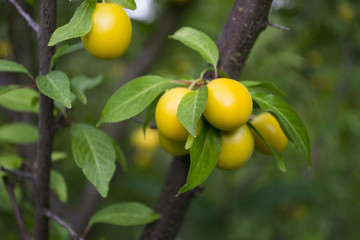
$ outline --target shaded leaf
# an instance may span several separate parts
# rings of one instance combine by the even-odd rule
[[[240,82],[248,88],[261,88],[269,90],[273,92],[282,96],[286,96],[286,94],[280,90],[277,86],[270,82],[266,82],[252,81],[245,80]]]
[[[51,59],[50,65],[50,69],[52,69],[54,65],[58,58],[62,56],[79,50],[84,48],[84,45],[81,43],[77,43],[70,46],[67,44],[63,45],[59,48],[58,48],[54,54]]]
[[[93,88],[99,85],[102,81],[102,75],[99,75],[99,76],[91,78],[90,77],[82,76],[77,76],[71,79],[70,84],[71,90],[78,99],[84,104],[88,103],[87,102],[87,99],[85,94],[84,92],[89,89]]]
[[[161,216],[148,207],[142,204],[134,202],[123,202],[125,203],[120,203],[108,206],[100,210],[94,214],[91,218],[89,222],[89,227],[96,223],[103,223],[112,224],[120,226],[130,226],[147,224],[155,221],[159,219]]]
[[[136,115],[142,111],[161,93],[166,89],[170,88],[176,85],[169,80],[156,76],[152,76],[143,76],[133,80],[124,85],[115,92],[108,101],[105,106],[100,120],[98,125],[104,122],[119,122],[130,118]]]
[[[65,203],[66,201],[67,203],[67,185],[65,180],[63,176],[58,172],[54,170],[51,170],[50,175],[50,187],[55,193],[61,202]]]
[[[91,18],[96,6],[97,0],[85,0],[76,10],[74,14],[69,23],[68,23],[61,27],[57,28],[51,37],[48,45],[53,46],[60,42],[73,38],[80,37],[85,35],[89,32],[91,28],[93,23]]]
[[[179,190],[178,195],[188,191],[196,187],[202,183],[211,173],[215,167],[220,151],[221,142],[220,135],[219,131],[213,127],[205,121],[204,121],[199,135],[195,139],[191,147],[190,152],[190,156],[191,162],[190,167],[187,178],[186,184]]]
[[[115,171],[115,167],[116,154],[110,137],[103,132],[91,126],[84,124],[75,124],[71,127],[72,145],[73,154],[76,163],[82,170],[87,179],[95,186],[101,195],[101,196],[106,197],[109,189],[109,183]]]
[[[125,156],[123,153],[123,152],[116,142],[112,139],[110,140],[112,140],[112,144],[113,144],[116,156],[116,157],[118,160],[124,172],[125,171],[127,170],[127,168]]]
[[[69,80],[66,74],[60,71],[56,70],[42,76],[38,76],[36,79],[37,86],[40,91],[45,95],[57,101],[62,104],[68,108],[71,108],[71,104],[70,85]]]
[[[177,117],[179,121],[188,131],[191,135],[196,136],[196,130],[197,124],[206,106],[208,94],[208,89],[206,85],[197,90],[187,93],[182,99],[178,107],[177,113]]]
[[[118,4],[124,7],[125,8],[132,9],[130,10],[135,10],[137,8],[136,3],[134,0],[113,0],[113,2]]]
[[[216,67],[219,57],[219,52],[217,47],[215,43],[210,37],[205,34],[204,33],[192,28],[188,27],[182,27],[171,36],[169,37],[181,42],[187,46],[191,48],[200,53],[203,58],[209,63]]]
[[[54,162],[64,159],[68,158],[68,154],[65,152],[61,152],[53,151],[51,154],[51,160]]]
[[[0,166],[4,167],[7,169],[15,170],[20,168],[22,161],[21,157],[15,154],[4,154],[0,155]]]
[[[272,154],[277,162],[277,166],[282,172],[286,172],[286,169],[284,161],[282,156],[280,152],[270,145],[266,139],[264,137],[254,126],[254,125],[249,122],[246,124],[256,132],[269,148],[271,150]]]
[[[37,142],[38,138],[38,130],[35,126],[25,123],[10,123],[12,124],[8,124],[0,126],[0,141],[5,142],[16,144],[26,144],[33,143]]]
[[[13,61],[0,59],[0,72],[14,72],[23,73],[27,74],[31,79],[32,77],[28,70],[22,65],[18,63]]]
[[[27,112],[38,113],[39,111],[39,105],[38,103],[39,93],[33,89],[27,88],[24,88],[20,89],[15,89],[13,90],[0,95],[0,106],[1,106],[10,110],[23,112]]]
[[[261,91],[254,89],[249,89],[253,99],[260,107],[262,110],[270,112],[276,117],[285,133],[290,141],[294,142],[297,147],[303,152],[307,159],[307,163],[309,168],[311,167],[311,153],[310,138],[306,128],[300,118],[297,114],[287,103],[277,96],[271,94],[267,94]]]

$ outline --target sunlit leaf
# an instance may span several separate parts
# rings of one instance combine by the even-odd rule
[[[39,76],[36,79],[37,86],[40,91],[45,95],[57,101],[62,104],[67,108],[71,108],[71,104],[70,85],[69,80],[66,74],[60,71],[56,70],[45,75]]]
[[[97,0],[85,0],[76,10],[74,14],[69,23],[61,27],[57,28],[51,37],[48,45],[53,46],[60,42],[73,38],[80,37],[85,35],[89,32],[91,28],[93,23],[91,18],[96,6]]]
[[[178,195],[188,191],[196,187],[202,183],[211,173],[215,167],[220,151],[221,142],[220,135],[219,131],[213,127],[205,121],[204,121],[199,135],[195,139],[191,147],[190,152],[191,163],[187,178],[186,184],[179,190]]]
[[[73,154],[76,163],[82,170],[87,179],[95,186],[101,195],[101,196],[106,197],[108,193],[109,183],[114,173],[116,166],[115,167],[116,154],[110,137],[103,132],[91,126],[84,124],[75,124],[71,127],[72,145]]]
[[[15,89],[13,90],[0,95],[0,106],[1,106],[10,110],[23,112],[27,112],[38,113],[39,109],[39,105],[37,99],[38,101],[39,96],[38,92],[33,89],[27,88],[24,88],[20,89]]]
[[[0,59],[0,72],[14,72],[23,73],[27,74],[31,79],[32,77],[28,70],[22,65],[18,63],[13,61]]]
[[[207,62],[211,64],[215,67],[217,64],[219,57],[219,51],[214,41],[207,35],[202,32],[190,27],[182,27],[171,36],[169,37],[181,42],[201,54],[201,55]]]

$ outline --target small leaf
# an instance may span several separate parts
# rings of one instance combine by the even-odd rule
[[[71,127],[72,147],[74,158],[76,163],[82,170],[87,179],[95,186],[101,195],[101,196],[106,197],[108,193],[109,183],[115,171],[115,167],[116,154],[110,137],[103,132],[91,126],[84,124],[76,124]]]
[[[73,38],[80,37],[86,35],[90,30],[93,24],[92,19],[92,15],[95,9],[97,1],[95,0],[85,0],[76,10],[74,14],[69,23],[61,27],[57,28],[51,37],[48,45],[53,46],[60,42]]]
[[[154,99],[150,105],[144,110],[144,118],[143,129],[144,137],[146,134],[146,130],[149,124],[154,117],[155,116],[155,112],[158,100],[159,100],[160,96],[158,96],[158,97]]]
[[[20,168],[20,167],[22,163],[22,159],[18,155],[12,154],[4,154],[0,155],[0,166],[4,167],[7,169],[15,170]]]
[[[71,104],[70,85],[69,80],[66,74],[60,71],[56,70],[42,76],[38,76],[36,79],[37,86],[40,91],[45,95],[57,101],[62,104],[68,108],[71,108]]]
[[[52,69],[54,65],[58,58],[62,56],[79,50],[84,48],[84,45],[82,43],[78,43],[70,46],[67,44],[66,44],[57,49],[53,56],[52,57],[50,64],[50,69]]]
[[[6,142],[16,144],[28,144],[37,142],[38,138],[38,130],[35,126],[25,123],[10,123],[12,124],[8,124],[0,126],[0,141],[2,142]]]
[[[213,127],[205,121],[204,121],[201,128],[200,135],[196,137],[191,147],[190,152],[191,163],[187,178],[186,184],[179,190],[178,195],[179,195],[192,189],[201,184],[208,177],[215,167],[220,151],[221,142],[220,135],[219,131]]]
[[[193,135],[189,134],[186,141],[185,145],[185,149],[188,150],[190,149],[195,139],[195,137]]]
[[[197,123],[206,107],[208,92],[207,86],[203,86],[198,90],[187,93],[182,99],[178,107],[177,116],[179,121],[188,131],[191,135],[196,136],[196,131]]]
[[[216,67],[219,57],[219,51],[215,43],[210,37],[205,34],[204,33],[192,28],[188,27],[182,27],[171,36],[169,37],[181,42],[187,46],[191,48],[200,53],[203,58],[209,63]]]
[[[295,111],[284,101],[280,98],[275,95],[265,93],[261,91],[254,89],[249,89],[253,99],[260,107],[262,110],[270,112],[276,117],[285,133],[290,140],[303,152],[307,159],[307,163],[309,168],[311,167],[311,152],[310,139],[307,130],[302,121]]]
[[[53,151],[51,154],[51,160],[54,162],[64,159],[68,158],[68,154],[65,152],[61,152]]]
[[[249,122],[248,121],[248,126],[256,132],[269,148],[271,151],[274,157],[277,162],[277,166],[282,172],[286,172],[286,169],[285,164],[283,160],[283,158],[280,152],[270,145],[266,139],[264,137],[254,126],[254,125]]]
[[[51,170],[50,175],[50,187],[55,193],[61,202],[65,203],[66,201],[67,203],[67,185],[65,180],[63,176],[58,172],[54,170]]]
[[[241,83],[245,85],[248,88],[263,88],[271,91],[275,93],[285,97],[286,95],[285,93],[280,90],[277,86],[270,82],[265,82],[253,81],[249,81],[245,80],[247,81],[241,81]]]
[[[113,0],[113,2],[122,6],[125,8],[132,9],[130,10],[135,10],[137,8],[136,4],[134,0]]]
[[[72,79],[71,78],[70,84],[71,90],[78,99],[84,104],[88,103],[87,102],[87,99],[85,94],[84,92],[89,89],[93,88],[99,85],[102,81],[102,77],[100,74],[99,76],[92,78],[91,78],[84,76],[77,76]]]
[[[32,77],[28,70],[22,65],[18,63],[13,61],[0,59],[0,72],[14,72],[23,73],[27,74],[31,79]]]
[[[103,223],[112,224],[120,226],[131,226],[147,224],[155,221],[159,219],[161,216],[148,207],[142,204],[134,202],[124,202],[108,206],[95,213],[91,218],[89,222],[89,227],[96,223]]]
[[[152,76],[143,76],[133,80],[127,83],[117,90],[111,97],[106,104],[102,113],[102,116],[98,124],[98,125],[104,122],[119,122],[130,118],[136,115],[142,111],[162,92],[166,89],[170,88],[175,85],[170,80],[166,79],[156,76]]]
[[[115,141],[116,140],[110,139],[112,140],[112,144],[113,144],[116,156],[116,157],[118,160],[124,172],[127,170],[126,160],[122,150],[121,149]]]
[[[33,105],[34,100],[39,98],[39,96],[38,92],[33,89],[27,88],[23,88],[21,89],[15,89],[13,90],[0,95],[0,106],[1,106],[10,110],[23,112],[27,112],[38,113],[39,111],[39,106],[38,101],[34,104]]]

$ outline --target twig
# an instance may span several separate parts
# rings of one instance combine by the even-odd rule
[[[22,218],[19,208],[17,204],[13,189],[13,188],[9,182],[8,179],[9,178],[5,176],[3,179],[10,199],[11,204],[14,210],[15,215],[18,225],[20,231],[21,237],[24,240],[28,240],[30,239],[28,235],[23,221]]]
[[[8,169],[2,166],[0,166],[0,171],[2,171],[8,173],[24,178],[28,178],[33,179],[33,174],[29,172],[28,172],[13,170]]]
[[[267,22],[267,25],[280,29],[288,31],[291,31],[291,28],[276,24],[271,22]]]
[[[44,213],[47,217],[52,219],[68,230],[72,237],[76,240],[85,240],[77,234],[70,225],[69,225],[65,222],[58,216],[56,215],[52,212],[46,209],[45,208]]]
[[[39,25],[33,20],[29,14],[24,11],[18,3],[14,0],[7,0],[12,4],[13,4],[16,9],[17,9],[19,13],[25,20],[28,24],[34,31],[37,34],[35,35],[39,35]]]
[[[138,117],[132,117],[131,119],[140,124],[144,124],[144,120]],[[148,124],[148,128],[149,127],[152,129],[157,129],[157,126],[151,125],[153,124]]]

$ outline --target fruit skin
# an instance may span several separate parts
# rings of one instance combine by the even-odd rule
[[[123,55],[128,48],[130,44],[132,33],[132,27],[131,22],[127,14],[120,5],[113,3],[97,3],[95,10],[92,16],[93,25],[89,33],[82,37],[80,37],[87,51],[97,58],[107,60],[115,59]]]
[[[205,110],[203,114],[208,122],[216,128],[226,131],[230,131],[236,129],[241,126],[247,122],[252,112],[253,106],[252,99],[250,94],[247,88],[241,83],[237,81],[231,79],[225,78],[221,78],[211,81],[208,85],[208,97],[207,104]]]
[[[269,112],[264,112],[252,118],[251,123],[262,135],[270,145],[280,152],[284,150],[287,144],[288,140],[276,118]],[[266,144],[257,133],[253,130],[251,130],[253,134],[255,141],[255,150],[268,155],[272,155],[272,152]]]
[[[183,96],[191,91],[191,90],[184,88],[175,88],[168,90],[162,95],[157,104],[155,112],[155,118],[158,129],[164,136],[172,140],[179,141],[185,141],[189,133],[178,120],[176,115],[178,106],[180,103]]]
[[[177,141],[170,139],[165,136],[160,132],[158,132],[159,141],[160,147],[161,145],[163,149],[169,153],[176,156],[180,156],[185,155],[189,153],[189,150],[186,150],[185,147],[186,141]]]
[[[254,148],[254,139],[251,132],[249,127],[246,124],[232,131],[221,131],[221,149],[217,163],[217,168],[225,170],[232,170],[240,167],[248,161],[252,155]]]
[[[134,130],[131,134],[130,138],[132,145],[136,148],[147,150],[151,150],[155,149],[158,145],[158,135],[157,130],[148,127],[146,128],[146,132],[145,136],[142,128],[138,128]]]

